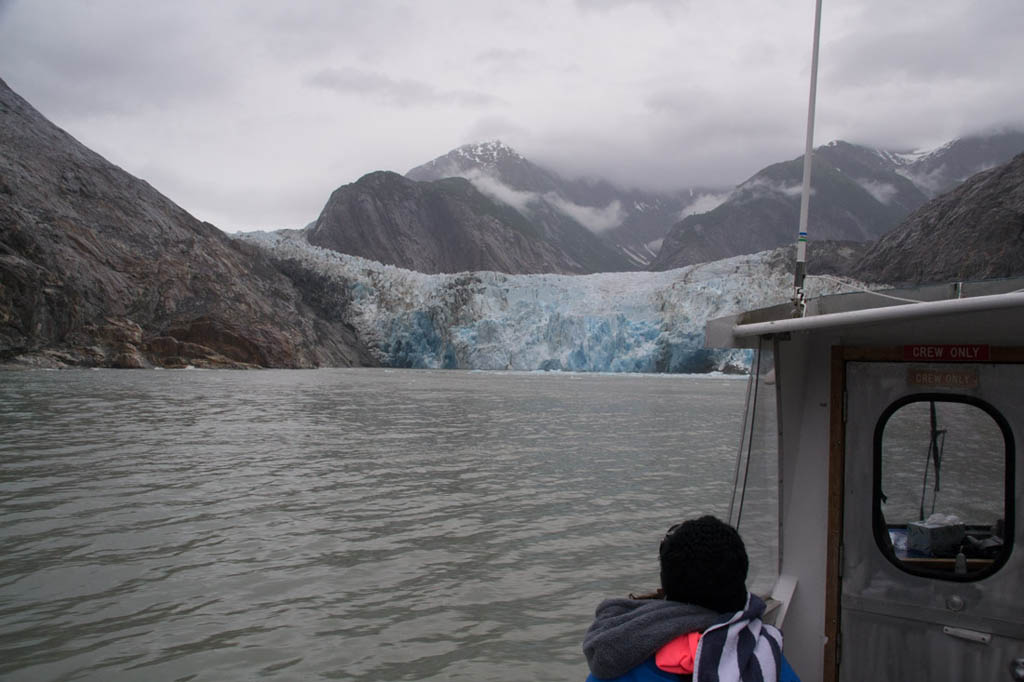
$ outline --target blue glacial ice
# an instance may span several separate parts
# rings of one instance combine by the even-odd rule
[[[786,301],[791,287],[791,274],[768,264],[779,260],[760,253],[663,272],[604,273],[591,275],[509,275],[493,272],[426,275],[307,245],[300,237],[278,233],[250,233],[241,237],[264,246],[274,258],[295,261],[326,276],[337,288],[337,295],[348,300],[347,319],[383,366],[418,368],[698,373],[712,371],[744,371],[749,365],[748,351],[704,348],[704,325],[708,319]],[[831,293],[829,282],[811,283],[812,294]]]

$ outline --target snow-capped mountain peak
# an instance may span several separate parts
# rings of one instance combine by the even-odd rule
[[[512,148],[499,140],[485,141],[461,146],[427,163],[410,170],[406,176],[414,180],[433,180],[445,177],[464,177],[471,172],[482,172],[500,177],[502,167],[529,165],[525,158]]]
[[[953,140],[934,148],[924,148],[914,149],[907,151],[896,151],[880,149],[875,150],[878,155],[884,160],[896,167],[912,166],[931,157],[935,157],[947,152],[959,141],[959,138]]]
[[[469,162],[483,166],[492,166],[499,161],[508,159],[515,160],[521,160],[525,158],[511,147],[498,140],[464,145],[454,150],[452,154]]]
[[[411,170],[405,175],[410,179],[420,181],[430,181],[448,177],[468,177],[476,173],[480,173],[499,178],[509,173],[534,173],[534,166],[514,149],[499,140],[492,140],[464,145]]]

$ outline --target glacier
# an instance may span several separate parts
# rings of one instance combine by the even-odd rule
[[[273,259],[315,272],[320,281],[329,282],[330,291],[317,293],[336,297],[345,318],[382,367],[496,370],[546,370],[606,372],[701,373],[715,371],[742,373],[750,366],[748,350],[703,348],[705,324],[708,319],[787,301],[792,287],[792,275],[784,269],[775,251],[743,256],[661,272],[629,272],[582,275],[511,275],[495,272],[470,272],[428,275],[309,245],[299,232],[243,232],[233,237],[259,246]],[[844,285],[833,279],[808,277],[807,292],[811,296],[835,293]]]

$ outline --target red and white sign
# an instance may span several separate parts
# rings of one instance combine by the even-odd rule
[[[922,344],[918,345],[904,345],[904,361],[933,362],[982,362],[990,360],[989,346],[982,344]]]
[[[945,370],[922,368],[909,368],[907,374],[907,381],[909,385],[933,388],[977,388],[979,384],[978,368]]]

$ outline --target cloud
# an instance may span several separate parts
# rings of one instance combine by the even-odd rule
[[[740,201],[749,201],[773,194],[779,194],[789,198],[799,197],[802,191],[802,183],[785,184],[762,177],[756,177],[741,184],[733,194]],[[813,185],[811,191],[813,196],[814,190]]]
[[[690,215],[702,214],[712,211],[727,200],[732,193],[732,191],[720,193],[704,193],[700,194],[687,206],[679,213],[679,221]]]
[[[570,217],[594,233],[601,233],[620,226],[626,218],[626,213],[617,199],[603,208],[579,205],[567,200],[553,192],[545,193],[543,198],[552,206],[564,214]]]
[[[935,196],[948,180],[945,176],[946,170],[946,164],[940,164],[934,168],[929,172],[916,173],[904,168],[897,168],[896,172],[909,180],[928,194]]]
[[[898,4],[890,7],[889,21],[879,24],[869,2],[851,6],[840,12],[843,25],[836,26],[835,37],[827,46],[826,58],[822,64],[823,78],[838,86],[880,84],[895,80],[907,83],[986,79],[1012,65],[1019,52],[1019,28],[1024,22],[1024,5],[1017,0],[987,0],[983,5],[963,0],[940,0],[930,3],[928,13],[913,4]],[[873,26],[871,31],[862,30],[865,25]]]
[[[526,75],[527,71],[531,68],[536,68],[538,55],[532,51],[520,48],[506,48],[490,47],[475,55],[471,63],[484,70],[491,78],[509,79]]]
[[[882,182],[868,179],[855,179],[855,182],[869,193],[878,201],[883,204],[888,205],[896,195],[898,191],[896,187],[889,183]]]
[[[491,198],[511,206],[525,216],[529,216],[531,205],[539,203],[541,199],[539,193],[522,191],[509,187],[493,176],[473,168],[470,172],[460,172],[456,169],[451,169],[454,176],[463,177],[471,183],[483,194]]]
[[[619,200],[615,200],[604,207],[584,206],[568,200],[554,192],[541,193],[517,190],[506,185],[491,174],[475,169],[465,172],[453,168],[449,171],[455,176],[463,177],[473,184],[476,189],[486,196],[511,206],[528,218],[539,205],[544,203],[574,220],[593,232],[600,233],[620,226],[627,216]]]
[[[674,0],[575,0],[575,4],[583,11],[599,11],[603,12],[639,6],[645,6],[663,13],[668,14],[680,11],[687,4]]]
[[[464,141],[468,143],[483,140],[492,140],[499,139],[513,142],[512,146],[518,148],[514,141],[529,139],[531,134],[525,127],[511,119],[501,115],[488,115],[475,120],[466,128]]]
[[[987,0],[983,4],[966,0],[934,0],[925,13],[915,3],[889,3],[882,8],[878,2],[865,0],[833,9],[836,16],[823,18],[823,43],[819,90],[819,121],[825,135],[873,145],[905,148],[931,145],[977,131],[1001,122],[1019,125],[1024,119],[1024,92],[1018,87],[1007,87],[1024,55],[1019,27],[1024,25],[1024,4],[1016,0]],[[882,11],[887,21],[877,22]]]
[[[0,62],[6,82],[54,122],[131,173],[160,167],[197,181],[173,195],[192,213],[221,216],[224,224],[262,225],[246,201],[232,210],[228,192],[199,191],[213,184],[260,193],[268,182],[281,188],[280,196],[304,197],[312,179],[327,192],[374,170],[411,168],[463,144],[500,137],[533,161],[568,177],[600,177],[627,189],[731,188],[771,164],[803,153],[813,2],[740,0],[716,3],[687,0],[522,0],[516,3],[298,0],[238,0],[143,3],[136,0],[0,0]],[[1017,0],[931,0],[927,7],[888,0],[852,0],[824,5],[815,144],[834,139],[898,149],[932,145],[994,126],[1024,127],[1024,88],[1019,88],[1019,65],[1024,62],[1024,2]],[[286,219],[265,207],[266,227],[303,224],[322,207],[327,195]],[[613,221],[613,209],[591,220],[594,226]]]
[[[234,90],[234,81],[228,49],[211,35],[193,32],[194,12],[163,5],[120,4],[99,1],[87,3],[51,3],[11,2],[0,7],[0,61],[5,67],[5,76],[31,97],[31,102],[51,115],[92,117],[108,114],[144,115],[188,101]]]
[[[227,232],[265,229],[298,228],[317,218],[332,188],[317,178],[306,176],[303,184],[283,187],[273,178],[267,177],[257,186],[248,178],[222,178],[221,182],[212,182],[208,177],[200,176],[183,166],[177,164],[171,167],[160,165],[143,166],[139,173],[163,194],[183,207],[199,219],[209,222]]]
[[[384,102],[402,107],[448,105],[464,106],[477,108],[490,106],[499,103],[500,99],[483,92],[460,90],[448,90],[438,89],[424,82],[411,79],[394,79],[381,73],[350,67],[323,69],[312,74],[305,80],[308,85],[325,89],[344,95],[367,95],[380,98]]]

